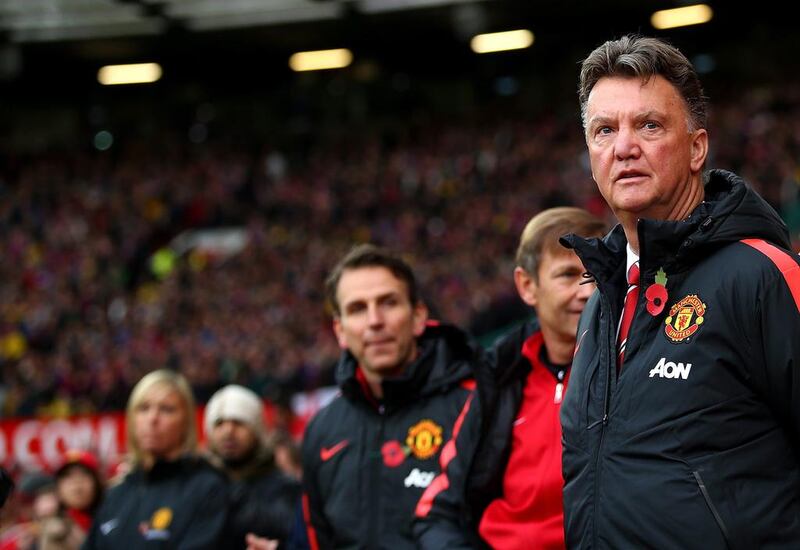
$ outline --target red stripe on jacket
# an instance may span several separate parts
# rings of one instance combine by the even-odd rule
[[[769,258],[781,272],[791,292],[799,313],[800,311],[800,266],[790,256],[787,252],[761,239],[743,239],[741,242],[757,250]]]
[[[311,550],[319,550],[319,545],[316,533],[311,521],[310,514],[310,508],[307,494],[304,493],[302,497],[302,505],[304,518],[306,525],[308,539]]]
[[[474,393],[470,393],[454,425],[451,438],[445,445],[440,454],[439,461],[440,461],[441,473],[434,478],[421,497],[417,505],[415,513],[417,517],[426,517],[432,508],[433,501],[437,495],[449,487],[449,480],[447,476],[447,466],[457,454],[457,450],[455,442],[458,435],[461,429],[464,419],[470,408]],[[462,383],[463,387],[472,390],[475,386],[474,380],[470,381],[469,380]]]

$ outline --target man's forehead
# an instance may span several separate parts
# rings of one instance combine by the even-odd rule
[[[576,253],[571,249],[564,248],[558,244],[554,246],[543,247],[540,265],[545,266],[553,266],[571,263],[580,260]]]
[[[381,266],[368,266],[348,269],[343,272],[337,288],[337,295],[339,302],[343,305],[349,302],[372,299],[393,294],[407,295],[407,286],[405,282],[397,277],[388,268]]]
[[[634,77],[604,77],[599,80],[592,89],[587,99],[587,113],[589,118],[612,117],[621,113],[652,114],[664,114],[664,110],[677,106],[683,106],[683,102],[676,88],[663,77],[658,75],[645,79]]]
[[[215,425],[219,425],[223,423],[228,422],[232,423],[236,425],[247,426],[249,427],[246,421],[238,417],[228,416],[221,416],[215,420]]]

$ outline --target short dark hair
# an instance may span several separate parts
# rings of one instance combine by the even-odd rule
[[[338,286],[344,271],[367,267],[382,267],[387,269],[398,279],[405,283],[408,291],[408,297],[411,304],[415,305],[419,300],[416,280],[412,269],[403,259],[386,249],[370,244],[361,244],[354,247],[337,263],[330,273],[325,282],[326,301],[334,316],[338,317],[341,313],[337,295]]]
[[[516,255],[516,265],[526,271],[534,280],[538,282],[538,270],[544,252],[549,250],[552,254],[561,251],[568,252],[559,244],[559,239],[562,235],[573,233],[585,237],[595,237],[602,236],[606,230],[606,224],[600,219],[583,209],[575,207],[558,207],[545,210],[534,216],[528,223],[522,233]]]
[[[675,47],[659,39],[634,35],[626,35],[619,39],[606,42],[591,52],[581,65],[580,82],[578,92],[583,126],[586,127],[586,112],[589,95],[596,83],[603,77],[637,77],[646,82],[654,76],[661,76],[674,86],[684,100],[689,114],[688,125],[692,131],[707,127],[707,99],[697,74],[691,62]]]

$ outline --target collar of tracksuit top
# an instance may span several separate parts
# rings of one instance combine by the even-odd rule
[[[696,264],[699,259],[716,251],[723,245],[741,240],[744,236],[766,240],[790,249],[790,241],[785,224],[773,209],[765,206],[764,200],[751,190],[744,180],[729,171],[711,170],[706,175],[705,199],[685,220],[679,221],[640,219],[638,223],[642,281],[652,281],[659,267],[669,275],[684,272]],[[584,239],[575,235],[567,235],[561,238],[562,245],[576,249],[588,272],[594,277],[604,294],[619,298],[622,294],[616,290],[626,288],[625,277],[626,247],[627,243],[622,226],[618,224],[604,239]],[[614,309],[618,313],[621,306],[621,297]]]
[[[470,361],[480,351],[462,330],[450,325],[429,323],[424,332],[417,340],[418,356],[403,373],[398,376],[382,380],[384,398],[378,403],[359,380],[357,362],[348,350],[343,353],[336,368],[336,380],[343,394],[348,400],[364,403],[373,408],[381,404],[387,413],[404,406],[408,403],[435,393],[444,391],[472,375]]]

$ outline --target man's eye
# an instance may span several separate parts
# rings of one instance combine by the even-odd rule
[[[611,128],[607,126],[602,126],[597,129],[596,134],[599,135],[607,135],[611,133]]]
[[[648,121],[644,123],[644,127],[647,129],[652,130],[659,128],[659,124],[656,122],[652,121]]]

